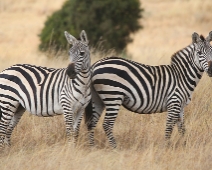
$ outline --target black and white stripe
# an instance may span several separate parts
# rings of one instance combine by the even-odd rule
[[[92,104],[89,104],[86,109],[86,122],[88,127],[90,138],[90,144],[94,145],[94,133],[93,131],[105,107],[106,113],[103,125],[104,130],[112,147],[116,147],[116,143],[112,133],[114,123],[121,105],[122,105],[127,109],[134,112],[142,114],[148,114],[168,111],[165,135],[167,141],[170,137],[175,123],[177,123],[179,132],[183,135],[185,130],[183,120],[184,114],[183,110],[185,105],[189,103],[193,92],[198,83],[201,78],[204,71],[207,72],[210,77],[212,76],[212,49],[209,42],[212,40],[212,31],[206,39],[195,32],[192,36],[193,43],[185,48],[179,51],[172,56],[170,65],[150,66],[142,64],[129,60],[117,57],[105,58],[92,65]]]
[[[25,110],[36,116],[47,117],[64,114],[67,133],[68,138],[73,132],[76,140],[78,133],[80,120],[85,109],[91,98],[90,84],[91,80],[90,63],[90,55],[87,37],[85,31],[82,31],[80,35],[81,40],[78,40],[66,32],[65,33],[67,40],[72,46],[69,51],[70,63],[67,68],[56,69],[37,66],[26,64],[19,64],[11,66],[0,73],[0,110],[1,114],[0,129],[0,143],[2,147],[5,143],[9,144],[12,131],[22,116]]]

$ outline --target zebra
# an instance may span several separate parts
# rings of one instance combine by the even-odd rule
[[[112,132],[114,124],[120,108],[120,106],[123,106],[128,110],[136,113],[143,114],[159,113],[167,111],[168,112],[167,116],[165,134],[165,138],[166,144],[169,144],[169,140],[174,126],[177,122],[179,132],[182,136],[185,132],[184,121],[184,107],[190,102],[192,94],[202,76],[204,71],[207,72],[210,78],[212,75],[212,49],[210,42],[212,39],[212,30],[206,39],[195,32],[192,35],[192,44],[178,51],[172,56],[170,65],[149,66],[137,62],[122,58],[114,57],[110,57],[99,60],[91,66],[92,74],[92,80],[91,87],[92,99],[86,108],[85,121],[87,125],[90,142],[90,146],[94,145],[94,129],[104,109],[107,110],[106,111],[103,123],[103,128],[109,141],[110,146],[114,148],[117,146]]]
[[[66,128],[66,134],[69,142],[72,141],[70,136],[74,135],[74,144],[77,139],[81,118],[85,108],[91,99],[91,92],[90,88],[91,78],[91,72],[90,70],[91,62],[87,36],[86,32],[83,29],[80,34],[80,40],[78,40],[67,32],[64,32],[67,42],[73,46],[69,50],[69,54],[70,62],[67,68],[63,68],[57,69],[31,65],[27,64],[16,64],[6,69],[0,73],[0,114],[1,118],[0,123],[0,145],[2,149],[6,145],[10,145],[10,137],[14,128],[17,124],[25,111],[26,110],[34,115],[42,117],[50,117],[63,114]]]

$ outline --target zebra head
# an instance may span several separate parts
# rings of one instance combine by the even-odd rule
[[[200,69],[202,69],[207,73],[209,77],[212,77],[212,45],[211,47],[210,42],[212,39],[212,31],[211,31],[206,39],[201,35],[200,37],[195,31],[192,35],[192,40],[194,47],[195,51],[194,52],[194,62],[196,66]]]
[[[90,58],[90,54],[88,45],[88,41],[86,33],[83,29],[80,34],[80,40],[78,40],[67,32],[66,30],[64,33],[66,38],[69,44],[73,45],[72,46],[69,50],[69,54],[70,62],[71,62],[68,67],[66,72],[68,76],[72,79],[74,79],[78,73],[82,71],[82,70],[86,70],[90,69],[90,62],[91,64]]]

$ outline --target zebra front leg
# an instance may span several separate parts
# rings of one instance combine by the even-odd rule
[[[78,140],[79,133],[81,121],[83,117],[84,109],[82,109],[79,111],[80,112],[76,114],[76,118],[74,119],[74,123],[73,128],[74,132],[73,136],[74,138],[74,143],[76,144]]]
[[[73,112],[71,111],[69,112],[64,112],[64,120],[66,128],[66,136],[69,144],[72,143],[71,136],[73,136],[74,131],[73,126]]]
[[[81,116],[78,123],[77,123],[76,127],[72,128],[74,129],[73,135],[74,139],[74,143],[76,144],[78,140],[80,127],[81,121],[83,116]]]
[[[183,137],[185,133],[184,117],[184,111],[185,110],[181,109],[181,113],[180,111],[178,122],[177,120],[178,130],[179,134]]]
[[[182,145],[184,145],[185,147],[186,143],[186,142],[184,138],[185,131],[184,118],[184,110],[182,109],[180,113],[179,119],[178,119],[177,123],[178,127],[178,131],[181,136],[181,139],[180,139],[182,143]]]
[[[170,145],[170,140],[173,129],[173,128],[178,121],[180,117],[180,113],[181,109],[180,105],[176,104],[176,105],[169,106],[168,108],[168,112],[166,124],[165,137],[165,138],[167,145]]]

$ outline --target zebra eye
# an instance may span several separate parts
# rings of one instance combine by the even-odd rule
[[[86,53],[82,51],[80,53],[81,57],[82,56]]]

